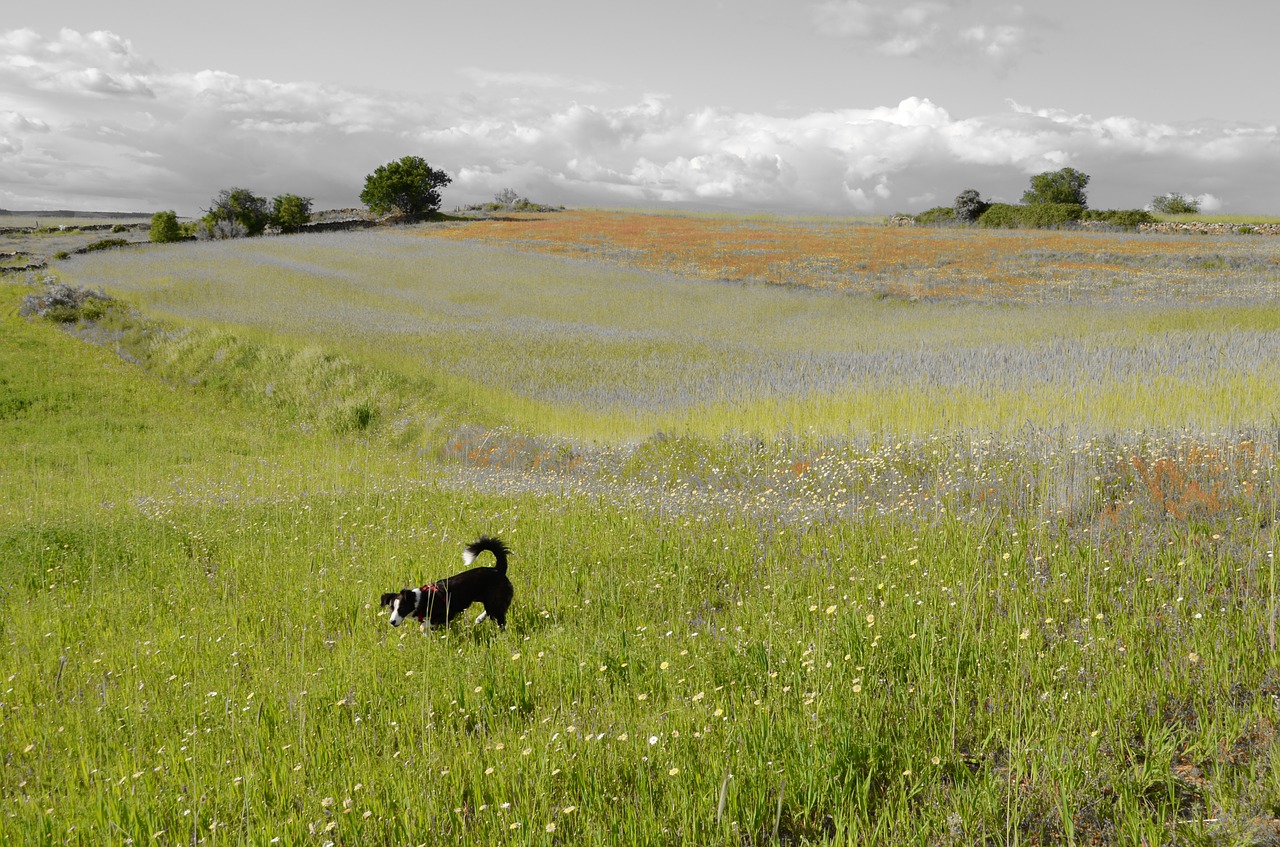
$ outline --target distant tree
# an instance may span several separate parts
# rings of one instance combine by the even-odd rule
[[[974,223],[989,208],[991,204],[982,200],[978,191],[973,189],[964,189],[955,199],[953,206],[955,219],[962,223]]]
[[[244,188],[223,189],[214,199],[211,208],[207,210],[206,218],[211,232],[219,222],[233,222],[242,227],[245,235],[256,236],[261,234],[271,219],[270,205],[267,200]],[[223,227],[224,232],[238,231],[234,227]]]
[[[504,208],[513,209],[522,202],[528,204],[527,200],[523,198],[511,188],[505,188],[494,196],[494,202]]]
[[[1087,199],[1086,188],[1090,180],[1088,175],[1072,168],[1064,168],[1057,171],[1041,173],[1031,178],[1031,188],[1023,194],[1022,203],[1029,205],[1048,203],[1075,204],[1087,208]]]
[[[1200,212],[1200,202],[1194,198],[1180,193],[1170,193],[1152,198],[1151,209],[1158,213],[1171,215],[1186,214],[1194,214]]]
[[[368,175],[359,199],[375,214],[385,214],[395,211],[415,216],[438,210],[441,200],[439,190],[453,182],[447,173],[434,169],[422,158],[415,156],[406,156],[398,160],[378,167],[373,174]]]
[[[271,224],[286,232],[291,232],[310,222],[312,205],[312,199],[292,194],[285,194],[273,198],[270,219]]]
[[[170,210],[156,213],[152,216],[149,236],[151,242],[162,243],[176,242],[182,239],[183,235],[182,228],[174,211]]]

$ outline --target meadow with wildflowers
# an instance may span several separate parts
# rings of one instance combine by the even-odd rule
[[[531,253],[425,229],[165,247],[74,260],[59,275],[129,303],[92,322],[58,325],[17,315],[27,284],[0,285],[0,754],[0,844],[974,844],[1268,844],[1280,835],[1277,632],[1277,313],[1275,249],[1261,239],[1186,240],[1228,262],[1184,283],[1185,243],[1156,238],[1127,253],[1146,281],[1112,286],[1100,297],[907,297],[788,279],[711,277],[602,250],[572,258]],[[461,547],[483,531],[509,542],[517,594],[507,630],[461,623],[441,631],[391,630],[376,606],[379,593],[456,571]],[[1118,251],[1129,235],[1038,234],[1033,246],[1007,234],[1005,262]],[[761,240],[783,223],[740,221]]]

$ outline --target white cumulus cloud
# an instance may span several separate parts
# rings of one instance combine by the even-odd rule
[[[354,206],[365,176],[386,160],[420,154],[456,178],[445,194],[446,206],[484,200],[505,186],[541,202],[564,204],[666,203],[832,213],[911,211],[924,202],[946,202],[964,188],[976,188],[987,198],[1018,200],[1031,174],[1070,165],[1090,174],[1093,206],[1136,208],[1170,189],[1212,198],[1224,208],[1264,212],[1280,193],[1280,130],[1276,126],[1158,123],[1132,115],[1094,116],[1011,102],[992,114],[958,116],[923,95],[883,104],[782,115],[705,106],[686,108],[661,95],[638,94],[629,102],[599,105],[570,80],[486,77],[481,88],[450,98],[351,90],[339,86],[248,78],[223,70],[176,71],[158,68],[118,35],[64,31],[47,38],[25,29],[0,33],[0,206],[199,210],[223,187],[245,186],[266,195],[289,192],[315,197],[318,207]],[[869,1],[823,3],[844,34],[861,38],[910,31],[927,34],[932,23],[949,23],[966,5],[923,1],[900,8]],[[966,36],[988,48],[1003,43],[1000,31],[983,29]]]

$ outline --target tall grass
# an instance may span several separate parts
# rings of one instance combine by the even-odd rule
[[[1275,765],[1277,447],[1267,375],[1275,330],[1271,307],[992,308],[870,300],[748,286],[728,288],[469,250],[426,252],[417,239],[239,244],[221,253],[154,251],[75,264],[76,275],[170,319],[161,329],[134,316],[95,331],[104,348],[14,314],[21,287],[0,288],[0,689],[0,843],[342,843],[681,844],[1266,843],[1276,836],[1280,784]],[[511,543],[517,596],[507,631],[467,624],[425,633],[386,626],[375,597],[455,570],[461,546],[484,531]],[[603,429],[598,412],[569,393],[573,371],[636,421],[625,440],[593,445],[563,435]],[[710,392],[676,416],[646,418],[648,404]],[[662,351],[676,378],[636,357],[634,350]],[[866,404],[862,419],[822,411],[838,402]],[[788,430],[771,402],[812,427]]]

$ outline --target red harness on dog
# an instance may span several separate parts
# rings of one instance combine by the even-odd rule
[[[415,615],[421,624],[424,622],[427,613],[428,605],[423,601]],[[420,590],[424,592],[430,592],[435,593],[439,592],[439,588],[433,584],[429,584],[422,587]]]

